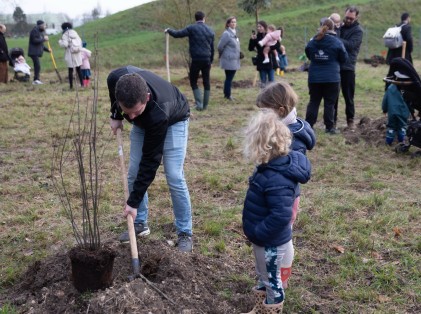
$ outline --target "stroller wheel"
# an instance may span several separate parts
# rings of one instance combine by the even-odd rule
[[[411,154],[411,158],[416,158],[421,157],[421,150],[420,150],[418,151],[417,151]]]
[[[395,152],[398,153],[405,153],[409,151],[410,145],[405,144],[403,143],[399,143],[395,148]]]

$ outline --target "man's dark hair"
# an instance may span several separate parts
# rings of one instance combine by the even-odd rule
[[[409,13],[406,12],[402,14],[401,17],[401,21],[405,21],[406,20],[410,17]]]
[[[201,11],[197,11],[195,14],[195,19],[196,21],[200,21],[204,19],[205,18],[205,14]]]
[[[149,89],[145,80],[139,75],[135,73],[129,73],[121,76],[117,82],[115,89],[115,95],[117,102],[127,108],[132,108],[140,102],[140,103],[144,104],[147,100]]]
[[[357,7],[355,6],[349,6],[346,10],[345,12],[349,12],[348,11],[352,13],[352,12],[356,12],[355,13],[357,17],[359,15],[359,11]]]

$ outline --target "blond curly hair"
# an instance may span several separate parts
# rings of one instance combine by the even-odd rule
[[[244,154],[247,159],[257,164],[265,164],[276,157],[288,155],[292,139],[291,133],[287,126],[280,120],[278,115],[273,110],[267,109],[262,109],[259,113],[252,118],[245,132]]]

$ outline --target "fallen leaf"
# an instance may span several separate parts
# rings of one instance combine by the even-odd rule
[[[381,255],[380,254],[376,252],[372,252],[372,257],[376,259],[381,260],[383,259]]]
[[[343,254],[345,250],[342,246],[338,245],[334,245],[333,248],[338,252]]]
[[[379,295],[378,297],[378,301],[381,303],[385,303],[390,301],[391,299],[388,297],[383,295]]]
[[[400,237],[402,232],[401,231],[399,227],[395,227],[393,228],[394,234],[395,237]]]
[[[367,258],[362,258],[362,260],[363,264],[367,264],[370,260]]]
[[[26,238],[24,239],[28,242],[32,242],[32,239],[28,238]]]
[[[31,249],[26,251],[22,254],[27,257],[28,256],[34,255],[33,254],[33,250]]]

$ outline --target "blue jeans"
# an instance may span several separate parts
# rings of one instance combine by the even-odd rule
[[[224,97],[227,98],[231,97],[231,88],[232,82],[236,73],[236,70],[225,70],[225,75],[226,77],[224,83]]]
[[[166,135],[163,152],[163,157],[164,171],[171,196],[175,220],[175,224],[178,234],[185,233],[192,236],[192,215],[190,197],[184,174],[183,169],[187,146],[189,120],[176,123],[169,127]],[[142,156],[142,150],[145,134],[145,130],[133,125],[130,135],[130,159],[128,173],[128,180],[129,192],[133,191],[133,185],[138,173],[139,166]],[[148,196],[146,192],[144,197],[138,208],[137,216],[134,223],[145,223],[148,219]]]
[[[261,87],[263,87],[265,86],[267,82],[273,82],[274,80],[274,75],[275,71],[272,69],[268,70],[259,70],[260,78]]]

